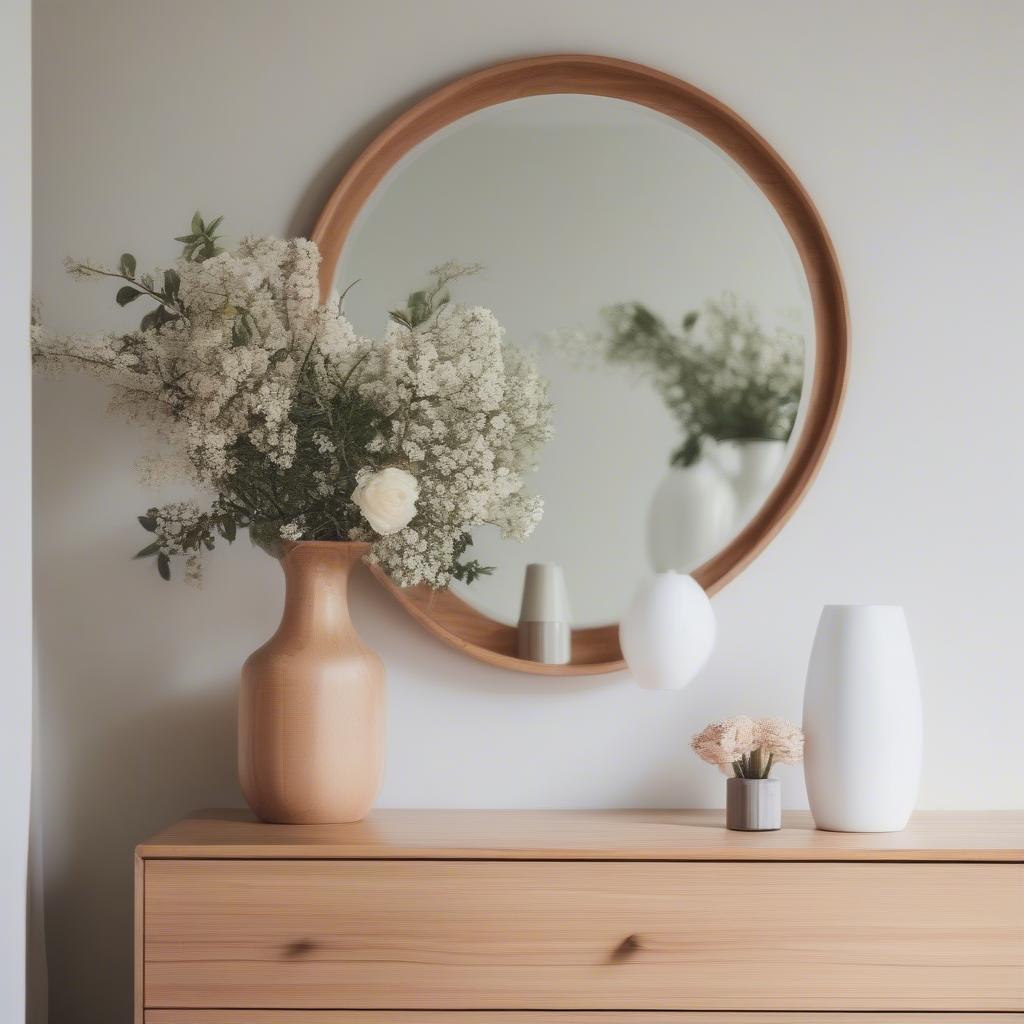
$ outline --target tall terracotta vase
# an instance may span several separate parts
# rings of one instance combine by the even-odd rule
[[[281,558],[286,586],[284,614],[275,635],[247,659],[242,670],[238,734],[239,774],[243,794],[254,812],[265,821],[281,823],[343,823],[365,817],[378,792],[382,762],[385,710],[384,668],[379,656],[364,645],[350,620],[347,595],[349,576],[370,545],[350,542],[302,542],[287,545]]]

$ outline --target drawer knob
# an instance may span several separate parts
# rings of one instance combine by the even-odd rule
[[[642,948],[642,944],[639,935],[635,934],[631,934],[622,940],[612,953],[610,958],[612,963],[618,963],[627,960]]]

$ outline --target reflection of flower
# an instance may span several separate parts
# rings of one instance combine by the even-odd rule
[[[802,760],[804,737],[799,728],[786,720],[774,717],[752,720],[744,715],[723,721],[712,723],[692,738],[691,747],[701,759],[726,771],[731,769],[737,777],[754,779],[767,778],[775,762],[795,765]]]
[[[684,432],[684,442],[672,455],[672,464],[689,465],[699,459],[705,438],[721,441],[740,439],[787,440],[792,430],[802,390],[804,361],[804,338],[781,328],[769,334],[760,327],[752,308],[741,306],[731,294],[718,301],[708,301],[701,311],[692,311],[683,318],[679,329],[673,329],[647,307],[637,302],[616,304],[601,311],[607,329],[588,336],[576,332],[558,335],[564,347],[578,353],[585,337],[610,361],[632,366],[650,377]]]
[[[407,526],[415,514],[418,495],[418,485],[414,476],[407,471],[394,467],[388,467],[362,477],[351,498],[372,528],[382,536],[393,534]]]

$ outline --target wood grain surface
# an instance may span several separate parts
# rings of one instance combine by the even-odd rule
[[[255,1010],[178,1010],[157,1009],[146,1012],[145,1024],[1021,1024],[1024,1014],[967,1014],[945,1013],[938,1020],[934,1014],[911,1014],[843,1013],[645,1012],[623,1013],[602,1011],[599,1015],[592,1012],[363,1011]]]
[[[905,831],[894,833],[836,833],[816,830],[808,812],[785,812],[782,831],[746,833],[725,830],[723,810],[516,811],[434,810],[373,810],[364,821],[342,825],[272,825],[259,822],[245,809],[198,811],[141,844],[137,850],[142,857],[269,858],[465,858],[603,860],[1024,861],[1024,811],[918,812]]]
[[[145,996],[149,1007],[444,1009],[1024,1011],[1024,870],[1017,864],[893,863],[710,863],[423,861],[150,860],[145,875]]]

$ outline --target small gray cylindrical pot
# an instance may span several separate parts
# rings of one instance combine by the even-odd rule
[[[781,787],[779,779],[746,779],[735,777],[727,779],[726,824],[728,829],[743,831],[777,830],[781,828]]]
[[[565,664],[571,661],[571,632],[568,596],[563,570],[559,565],[551,563],[536,563],[527,565],[525,578],[518,632],[519,637],[517,654],[520,658],[547,664]]]

